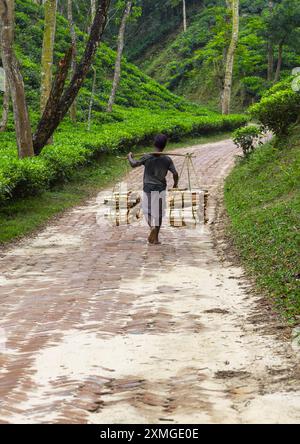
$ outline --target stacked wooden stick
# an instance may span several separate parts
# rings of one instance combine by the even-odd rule
[[[163,155],[185,157],[182,167],[180,178],[181,179],[185,170],[187,171],[188,188],[184,189],[174,189],[169,191],[168,200],[168,216],[170,226],[177,228],[183,227],[190,228],[195,228],[206,223],[206,211],[208,196],[208,191],[202,190],[199,184],[197,174],[192,160],[194,156],[190,153],[185,154],[175,153],[158,153],[151,153],[158,156]],[[107,217],[115,226],[128,225],[141,218],[141,211],[140,206],[141,198],[139,193],[135,191],[123,190],[120,183],[109,198],[105,199],[104,203],[110,207]],[[194,176],[197,184],[197,188],[192,188],[192,176]]]
[[[105,199],[104,203],[109,206],[109,211],[106,216],[115,226],[127,225],[132,223],[140,218],[140,205],[141,199],[139,193],[131,190],[127,191],[115,190],[110,197]]]
[[[169,194],[169,220],[170,226],[178,228],[183,227],[191,228],[195,228],[200,225],[203,225],[205,221],[204,215],[205,211],[205,192],[200,190],[172,190]]]

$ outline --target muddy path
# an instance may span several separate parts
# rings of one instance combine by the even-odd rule
[[[150,247],[145,242],[145,227],[141,224],[130,227],[111,228],[101,218],[103,194],[66,214],[32,239],[28,239],[0,255],[0,421],[4,423],[287,423],[300,423],[299,355],[288,340],[273,333],[270,317],[259,311],[259,295],[254,294],[242,268],[233,265],[219,256],[215,237],[217,191],[232,165],[237,151],[230,140],[181,150],[193,151],[202,186],[210,190],[208,214],[210,222],[203,231],[162,229],[162,246]],[[130,175],[129,180],[137,186],[141,183],[141,170],[138,175]],[[223,243],[222,236],[217,237],[217,243]],[[254,320],[261,315],[259,324]],[[182,160],[175,158],[178,166]]]

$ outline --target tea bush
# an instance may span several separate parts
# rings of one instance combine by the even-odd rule
[[[219,115],[200,116],[176,111],[171,112],[163,111],[154,113],[145,109],[123,109],[119,107],[117,113],[119,120],[112,123],[94,124],[91,132],[87,132],[85,123],[78,123],[74,126],[71,122],[65,121],[55,136],[55,140],[53,145],[45,147],[39,157],[31,159],[18,160],[13,133],[7,133],[4,137],[6,142],[0,145],[0,203],[12,197],[18,197],[37,193],[46,189],[56,182],[68,180],[76,169],[87,164],[98,154],[102,152],[117,152],[124,151],[138,144],[152,143],[155,134],[162,132],[168,135],[170,139],[176,141],[186,136],[195,136],[220,131],[232,130],[246,123],[247,119],[242,115],[223,116]]]
[[[292,78],[287,79],[278,83],[265,94],[259,103],[252,106],[249,111],[251,116],[259,121],[266,128],[272,131],[279,136],[286,134],[290,126],[296,122],[300,114],[300,93],[292,90]]]
[[[263,133],[262,128],[254,125],[251,125],[246,127],[238,129],[233,133],[233,140],[237,147],[242,149],[244,157],[248,157],[255,149],[257,146],[262,144],[263,137]]]

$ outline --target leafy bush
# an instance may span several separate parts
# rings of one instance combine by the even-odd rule
[[[263,133],[260,127],[253,125],[251,125],[246,127],[238,129],[234,132],[233,136],[233,140],[237,147],[243,150],[244,157],[248,157],[255,149],[259,145],[263,143],[262,141]]]
[[[283,135],[287,133],[290,126],[297,121],[300,114],[300,94],[292,90],[290,79],[287,83],[286,79],[284,82],[281,82],[271,89],[263,97],[260,102],[252,106],[249,111],[251,116],[259,120],[264,127],[272,131],[277,135]]]

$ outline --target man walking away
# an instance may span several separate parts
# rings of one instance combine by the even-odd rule
[[[135,160],[132,153],[127,154],[130,165],[134,168],[139,167],[143,165],[145,168],[144,172],[143,203],[143,211],[147,222],[151,230],[148,238],[149,244],[155,245],[160,244],[159,239],[159,234],[166,207],[166,192],[167,184],[166,177],[169,171],[173,174],[174,184],[175,189],[178,185],[179,177],[173,162],[169,156],[159,154],[163,152],[167,144],[167,137],[162,134],[155,136],[154,146],[157,153],[146,154],[139,160]]]

